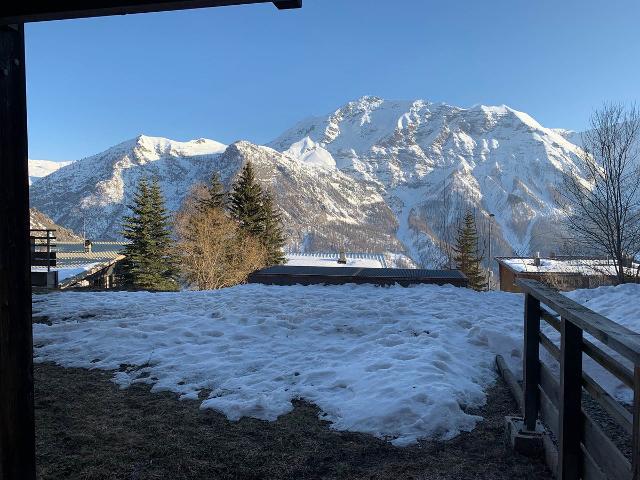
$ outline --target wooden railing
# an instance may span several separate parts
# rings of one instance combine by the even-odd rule
[[[56,251],[56,238],[55,234],[56,230],[52,229],[30,229],[31,266],[46,266],[48,271],[57,264]]]
[[[547,286],[535,281],[522,279],[516,282],[525,294],[524,319],[524,369],[523,398],[524,422],[527,430],[534,431],[538,416],[555,436],[558,448],[557,477],[562,480],[584,479],[640,480],[640,335],[573,301]],[[583,388],[631,437],[632,447],[631,463],[582,407]],[[618,402],[599,384],[582,369],[583,354],[587,355],[618,379],[633,390],[634,400],[632,412]],[[539,345],[543,346],[560,365],[560,378],[556,379],[550,368],[540,361]],[[583,337],[584,331],[633,364],[632,370],[594,343]],[[561,334],[559,348],[540,328],[542,319]]]

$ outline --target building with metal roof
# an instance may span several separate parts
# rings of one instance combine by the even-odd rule
[[[338,267],[306,266],[300,266],[278,265],[259,270],[251,274],[248,279],[249,283],[258,283],[270,285],[311,285],[322,284],[326,285],[357,284],[392,285],[398,284],[404,286],[419,284],[432,284],[441,285],[450,284],[456,286],[465,287],[469,284],[467,277],[461,272],[457,270],[398,269],[388,268],[367,268],[342,266]]]

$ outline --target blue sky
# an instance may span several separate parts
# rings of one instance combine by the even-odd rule
[[[583,129],[592,110],[606,101],[631,102],[640,100],[640,3],[636,0],[449,0],[305,0],[302,10],[279,11],[269,4],[28,24],[26,30],[30,158],[59,160],[78,159],[142,133],[182,140],[205,137],[228,143],[242,138],[264,144],[306,116],[329,113],[348,101],[369,94],[391,99],[423,99],[466,107],[476,104],[505,104],[527,112],[546,126]]]

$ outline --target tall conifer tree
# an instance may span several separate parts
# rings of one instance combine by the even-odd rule
[[[467,211],[459,228],[456,245],[454,248],[454,258],[457,268],[465,274],[469,281],[469,287],[479,291],[486,289],[486,279],[481,267],[482,258],[478,249],[478,234],[474,216],[471,211]]]
[[[239,224],[241,228],[258,239],[264,246],[267,251],[267,265],[283,264],[285,260],[282,250],[284,243],[284,238],[281,217],[273,201],[272,195],[261,187],[257,180],[251,163],[247,162],[235,183],[229,198],[229,208],[232,216]]]
[[[226,193],[218,172],[214,172],[210,178],[210,182],[207,186],[206,192],[206,196],[198,201],[197,208],[202,211],[210,209],[224,209],[226,206]]]
[[[142,276],[147,269],[147,258],[146,253],[149,248],[150,239],[151,235],[148,221],[151,211],[151,207],[148,180],[143,176],[138,183],[137,189],[134,195],[132,204],[127,206],[131,212],[129,216],[125,216],[123,220],[123,229],[122,234],[129,243],[125,247],[123,252],[125,256],[122,266],[122,281],[129,286],[137,286],[139,283],[138,279]]]
[[[123,235],[129,242],[125,248],[124,252],[126,259],[123,266],[125,283],[135,288],[150,290],[177,290],[178,286],[176,279],[177,270],[173,252],[170,217],[166,210],[161,190],[156,178],[150,186],[146,179],[142,178],[139,182],[137,191],[134,196],[133,204],[129,206],[132,214],[125,217],[123,224]]]
[[[286,261],[283,251],[285,240],[282,224],[281,214],[273,202],[273,198],[269,191],[264,191],[263,198],[263,203],[262,207],[265,213],[265,227],[261,240],[267,251],[267,265],[273,265],[284,264]]]
[[[229,209],[232,216],[240,225],[242,229],[257,237],[261,237],[264,233],[265,229],[265,211],[263,207],[264,195],[262,188],[256,179],[254,171],[251,162],[247,162],[235,183],[229,199]]]

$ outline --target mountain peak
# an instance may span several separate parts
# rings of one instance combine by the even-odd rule
[[[377,106],[381,104],[385,101],[383,98],[373,95],[363,95],[363,96],[353,102],[353,103],[363,105],[372,105]]]
[[[315,142],[308,136],[306,136],[301,140],[292,144],[290,148],[283,153],[296,159],[301,163],[308,166],[318,167],[331,169],[336,167],[336,163],[331,154],[325,149]]]
[[[209,155],[222,153],[228,146],[224,144],[211,139],[201,138],[185,141],[177,141],[162,137],[157,137],[141,134],[131,141],[134,151],[142,154],[150,160],[155,159],[163,155],[172,155],[184,157],[188,157],[200,155]]]

